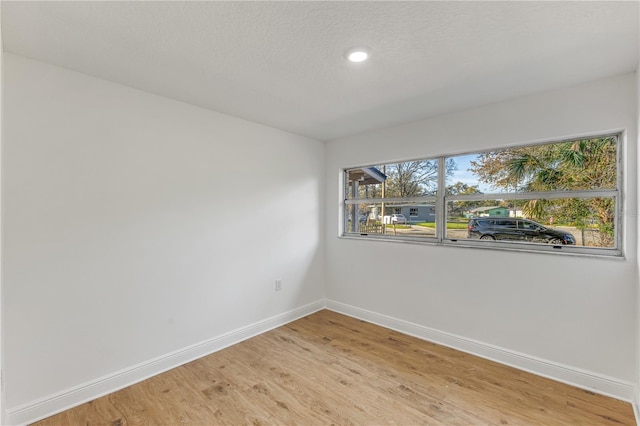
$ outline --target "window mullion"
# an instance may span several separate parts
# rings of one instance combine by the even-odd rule
[[[444,240],[447,219],[445,198],[446,186],[446,161],[445,157],[438,157],[438,178],[436,208],[436,239],[440,242]]]
[[[375,203],[410,203],[414,202],[418,203],[435,202],[438,198],[434,196],[421,196],[419,197],[406,197],[384,198],[370,198],[348,199],[345,200],[345,204],[350,205],[354,204]]]
[[[519,200],[548,199],[573,198],[615,197],[619,192],[615,189],[606,189],[602,190],[592,190],[570,191],[535,192],[517,193],[496,193],[486,194],[450,195],[446,197],[447,201],[480,201],[500,199]]]

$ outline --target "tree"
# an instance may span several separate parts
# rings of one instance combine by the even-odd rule
[[[615,189],[617,181],[617,137],[610,137],[578,140],[570,142],[508,149],[481,154],[476,161],[471,162],[471,170],[478,176],[480,181],[499,189],[528,192],[561,191],[581,191],[595,189]],[[538,219],[545,219],[552,216],[560,221],[569,222],[583,230],[591,223],[595,224],[600,232],[600,246],[612,246],[614,234],[614,200],[610,198],[593,197],[595,198],[565,198],[557,200],[530,200],[525,203],[523,210],[527,216]]]
[[[429,195],[434,195],[437,188],[438,172],[438,164],[437,160],[418,160],[386,165],[385,168],[385,174],[387,175],[385,197],[409,197]],[[445,174],[450,177],[456,169],[456,165],[454,159],[447,159],[445,166]]]
[[[479,201],[455,201],[447,207],[449,216],[462,215],[467,211],[471,209],[485,205],[486,201],[477,200]],[[482,194],[478,185],[468,185],[459,181],[451,185],[447,186],[446,191],[447,195],[461,195]]]
[[[451,185],[447,186],[446,190],[447,194],[452,195],[458,195],[479,194],[483,193],[479,189],[478,185],[468,185],[459,181]]]

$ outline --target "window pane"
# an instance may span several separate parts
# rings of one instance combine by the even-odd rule
[[[438,161],[433,159],[420,160],[350,169],[346,171],[346,199],[399,198],[416,197],[436,194],[438,175]]]
[[[387,198],[409,197],[432,195],[436,194],[438,175],[438,164],[437,160],[420,160],[386,165],[385,172],[388,176],[386,184],[386,189],[385,193]]]
[[[446,204],[448,213],[446,237],[450,239],[470,239],[537,244],[570,245],[604,248],[615,248],[615,197],[599,197],[597,198],[565,198],[549,200],[513,200],[451,201]],[[466,223],[466,229],[461,229],[460,223]]]
[[[372,235],[379,234],[379,235],[422,238],[436,238],[436,209],[434,203],[360,203],[347,206],[348,217],[345,223],[346,232]],[[417,214],[411,216],[412,211]]]
[[[346,208],[345,228],[345,232],[351,233],[360,232],[361,225],[367,220],[367,217],[365,216],[366,212],[360,210],[365,206],[355,205],[347,205]]]
[[[447,195],[464,195],[478,193],[543,192],[550,191],[575,191],[601,189],[615,189],[617,182],[617,136],[607,137],[505,149],[475,154],[447,158],[455,163],[456,168],[446,179]]]
[[[446,176],[446,195],[466,195],[496,193],[505,193],[514,192],[515,185],[501,185],[493,184],[492,181],[499,178],[492,176],[483,179],[475,170],[474,165],[480,161],[481,154],[471,154],[467,155],[462,155],[446,159],[452,162],[455,166],[454,170]]]

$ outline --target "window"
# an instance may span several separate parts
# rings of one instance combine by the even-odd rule
[[[599,137],[507,148],[469,154],[345,169],[344,235],[365,238],[394,239],[482,247],[522,249],[544,251],[621,255],[621,166],[618,134]]]
[[[413,240],[436,240],[436,213],[428,208],[435,205],[439,173],[439,159],[425,159],[420,160],[348,169],[345,173],[345,235],[368,237],[394,237]],[[362,222],[356,219],[364,215],[369,220]],[[421,209],[425,213],[420,216]],[[408,218],[412,218],[410,224]]]

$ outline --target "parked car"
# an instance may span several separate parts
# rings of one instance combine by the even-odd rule
[[[404,224],[408,223],[406,217],[402,214],[392,214],[391,217],[391,223]]]
[[[546,227],[536,222],[527,219],[502,217],[479,217],[470,219],[468,225],[468,238],[474,238],[484,240],[506,240],[545,243],[556,245],[575,245],[575,237],[570,233],[556,229]]]

